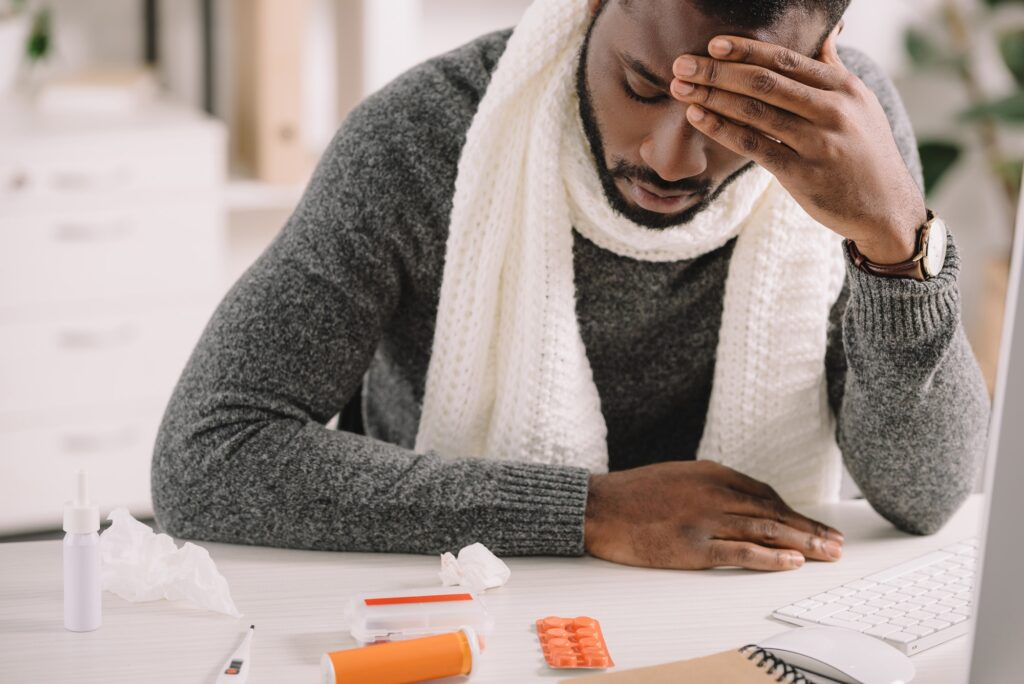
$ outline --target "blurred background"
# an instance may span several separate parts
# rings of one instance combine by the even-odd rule
[[[418,62],[516,22],[528,0],[0,0],[0,540],[57,528],[78,467],[86,467],[101,511],[126,505],[137,518],[149,517],[149,462],[155,432],[173,385],[205,322],[225,291],[278,232],[298,200],[314,165],[349,110],[360,100]],[[893,79],[906,104],[920,142],[930,207],[946,219],[961,251],[965,326],[991,389],[994,377],[1024,145],[1024,0],[853,0],[840,41],[870,54]]]

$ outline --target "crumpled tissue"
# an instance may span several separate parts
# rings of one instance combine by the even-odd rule
[[[173,601],[183,601],[195,607],[223,613],[235,617],[241,616],[231,597],[226,579],[220,574],[206,549],[188,542],[179,549],[169,535],[156,533],[148,526],[133,518],[125,508],[117,508],[107,517],[113,524],[100,535],[101,575],[102,588],[115,594],[128,601],[139,602],[158,600],[164,598]]]
[[[442,553],[440,578],[444,586],[461,585],[478,592],[504,585],[509,579],[511,572],[507,565],[481,543],[474,543],[460,550],[457,558],[450,552]]]

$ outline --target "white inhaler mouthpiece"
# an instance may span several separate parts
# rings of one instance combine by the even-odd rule
[[[64,507],[63,528],[66,533],[63,543],[64,597],[64,625],[67,630],[79,632],[96,630],[101,624],[101,589],[99,531],[100,523],[98,506],[89,502],[86,472],[81,469],[77,475],[77,488],[75,500],[67,502]]]

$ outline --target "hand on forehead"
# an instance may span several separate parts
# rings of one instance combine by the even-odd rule
[[[642,62],[649,70],[667,83],[672,77],[672,63],[682,54],[707,55],[710,41],[720,35],[744,37],[779,45],[806,56],[815,56],[828,28],[824,12],[809,10],[801,3],[795,2],[787,9],[776,16],[770,24],[758,24],[759,12],[746,10],[738,3],[727,0],[726,5],[733,5],[733,9],[702,12],[700,2],[693,0],[608,0],[603,13],[609,21],[612,48]]]

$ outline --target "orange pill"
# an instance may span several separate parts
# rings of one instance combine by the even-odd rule
[[[588,616],[581,616],[574,618],[561,618],[554,615],[536,621],[538,637],[546,661],[551,668],[595,668],[602,669],[615,666],[606,648],[598,621]]]

